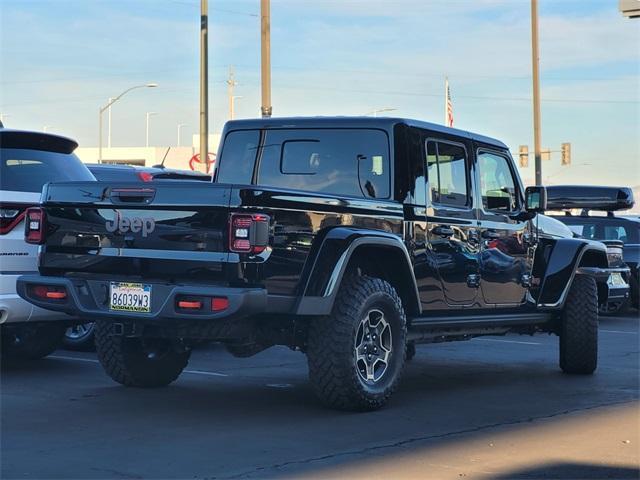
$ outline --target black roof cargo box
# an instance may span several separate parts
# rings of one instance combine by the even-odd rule
[[[547,187],[547,210],[581,209],[585,210],[614,211],[630,209],[634,206],[634,200],[631,188],[623,187],[597,186],[567,185],[562,186],[551,186]]]

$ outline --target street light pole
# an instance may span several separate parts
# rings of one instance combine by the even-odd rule
[[[177,126],[177,146],[180,147],[181,145],[181,128],[188,125],[184,123],[179,123]]]
[[[366,113],[365,116],[372,115],[375,117],[377,117],[378,112],[379,113],[395,111],[398,110],[395,108],[380,108],[382,109],[377,109]]]
[[[233,120],[235,117],[235,100],[243,98],[243,96],[233,95],[235,96],[231,96],[230,101],[230,120]]]
[[[270,0],[261,0],[261,86],[262,100],[261,113],[263,118],[268,118],[272,116],[271,93],[271,73],[270,50]]]
[[[145,146],[149,148],[149,131],[150,117],[158,114],[155,112],[146,112],[146,125]]]
[[[537,185],[542,185],[542,180],[541,142],[541,124],[540,90],[539,67],[539,53],[538,30],[538,0],[531,0],[531,18],[532,40],[532,62],[533,84],[533,112],[534,134],[535,181]]]
[[[104,106],[99,108],[99,124],[98,157],[98,163],[102,163],[102,154],[103,132],[103,115],[104,111],[111,107],[111,105],[117,101],[129,92],[135,89],[142,88],[154,88],[159,85],[156,83],[146,83],[148,84],[138,85],[134,86],[127,89],[117,96],[109,100],[109,102]]]
[[[205,163],[206,171],[209,171],[208,148],[208,0],[201,0],[201,15],[200,38],[200,161]]]
[[[236,96],[234,96],[234,87],[238,84],[235,80],[234,68],[231,65],[229,68],[229,76],[227,82],[228,87],[229,109],[229,115],[231,121],[234,117],[234,98],[239,98]]]
[[[111,106],[109,106],[108,111],[108,127],[107,144],[108,148],[111,148],[112,144],[111,145],[112,132],[111,128],[112,124],[112,110]],[[109,102],[112,102],[113,98],[109,98]]]

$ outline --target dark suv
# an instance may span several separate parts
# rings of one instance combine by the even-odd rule
[[[640,216],[625,216],[624,211],[632,208],[635,204],[632,189],[624,187],[580,186],[569,185],[549,187],[549,209],[564,210],[564,214],[553,216],[568,226],[577,237],[606,242],[609,248],[610,263],[614,261],[617,254],[619,262],[623,262],[631,269],[628,279],[630,286],[630,303],[633,308],[639,308],[640,282]],[[610,301],[607,310],[612,313],[621,310],[626,303],[622,300]]]
[[[611,270],[603,243],[574,238],[567,226],[544,215],[546,190],[542,187],[524,189],[506,145],[492,138],[414,120],[386,118],[285,118],[233,121],[225,125],[214,182],[118,183],[60,183],[47,186],[43,208],[30,211],[27,241],[41,244],[39,274],[20,278],[19,294],[38,306],[97,318],[96,341],[99,360],[113,380],[128,386],[162,386],[174,381],[186,366],[192,344],[203,339],[222,341],[235,356],[249,356],[278,343],[307,353],[310,381],[325,404],[344,409],[374,409],[383,405],[396,388],[407,357],[412,355],[415,344],[469,339],[480,335],[549,332],[560,336],[560,367],[566,373],[591,374],[597,366],[598,305],[608,301],[607,280]]]

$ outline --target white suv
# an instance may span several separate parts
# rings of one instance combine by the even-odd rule
[[[24,221],[26,209],[40,203],[40,193],[44,184],[53,181],[95,180],[93,176],[73,153],[78,144],[71,139],[43,133],[4,129],[0,125],[0,322],[3,357],[38,358],[44,357],[60,346],[66,329],[75,322],[67,315],[34,307],[16,295],[16,278],[23,274],[37,271],[38,246],[26,243],[24,239]]]

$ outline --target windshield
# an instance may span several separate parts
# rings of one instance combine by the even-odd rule
[[[75,154],[65,154],[39,150],[19,149],[6,149],[0,149],[0,189],[10,191],[41,192],[43,185],[49,182],[72,181],[91,181],[96,180],[91,173]]]

